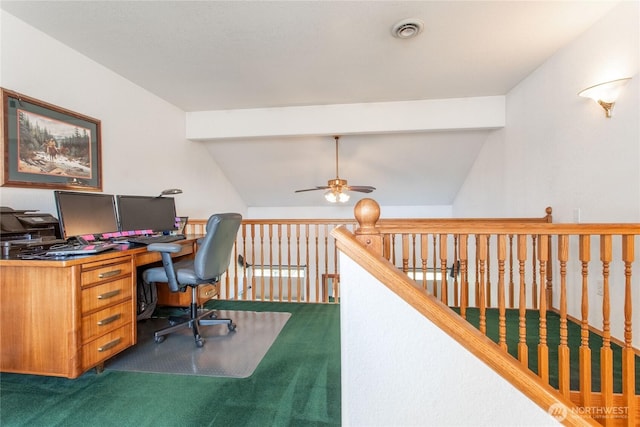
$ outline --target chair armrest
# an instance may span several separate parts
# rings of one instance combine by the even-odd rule
[[[178,253],[183,249],[182,245],[174,243],[152,243],[147,246],[147,251],[161,252],[174,253]]]
[[[167,280],[168,286],[172,292],[176,292],[181,289],[177,280],[177,276],[171,256],[171,253],[178,253],[183,249],[182,245],[174,243],[152,243],[147,246],[147,251],[154,252],[160,252],[161,257]]]

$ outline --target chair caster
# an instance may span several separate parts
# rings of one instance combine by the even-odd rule
[[[163,336],[155,336],[154,341],[157,344],[162,343],[165,339],[167,337]]]
[[[205,340],[198,336],[195,341],[196,345],[198,348],[202,348],[204,345]]]
[[[234,323],[229,323],[228,326],[228,330],[233,332],[234,331],[236,330],[237,325]]]

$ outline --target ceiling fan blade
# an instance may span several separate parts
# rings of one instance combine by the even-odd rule
[[[371,186],[348,186],[347,190],[350,191],[360,192],[365,193],[370,193],[375,190],[376,190],[376,188]]]
[[[325,186],[318,186],[314,188],[297,190],[294,192],[296,193],[311,191],[322,190],[326,190],[330,188],[331,187]]]

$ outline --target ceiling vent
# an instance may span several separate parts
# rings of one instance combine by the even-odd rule
[[[416,37],[417,35],[421,33],[424,27],[424,23],[420,19],[408,18],[400,21],[393,26],[392,31],[393,36],[397,38],[404,39],[408,39]]]

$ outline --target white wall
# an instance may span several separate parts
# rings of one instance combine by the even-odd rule
[[[574,222],[574,209],[581,208],[581,222],[640,222],[640,79],[638,75],[640,48],[638,1],[623,2],[572,43],[559,51],[538,69],[519,84],[507,96],[507,120],[505,129],[492,132],[455,200],[453,210],[454,216],[530,216],[547,206],[553,206],[554,222]],[[633,76],[615,106],[613,119],[606,119],[602,108],[589,99],[576,96],[579,91],[591,85],[617,78]]]
[[[223,211],[236,211],[246,215],[246,207],[235,190],[222,173],[203,145],[185,140],[185,113],[164,101],[5,12],[0,10],[0,60],[0,86],[26,95],[100,120],[102,125],[103,192],[113,194],[131,194],[154,195],[167,188],[180,188],[185,192],[175,197],[178,214],[198,218],[207,218],[211,213]],[[36,209],[56,215],[52,190],[1,187],[0,192],[0,204],[18,209]]]
[[[376,279],[345,255],[340,254],[341,282],[346,285],[341,287],[341,328],[342,424],[346,426],[416,426],[420,425],[449,426],[533,426],[558,425],[556,420],[432,323],[414,310]]]
[[[554,222],[575,222],[575,211],[580,209],[580,222],[640,222],[640,78],[638,74],[640,50],[640,1],[624,1],[574,41],[561,50],[507,94],[507,121],[505,129],[491,133],[454,203],[453,216],[534,216],[547,206],[552,206]],[[607,119],[602,108],[589,99],[577,96],[578,92],[591,85],[623,77],[634,77],[626,86],[616,104],[612,118]],[[580,264],[574,260],[568,267],[568,300],[575,303],[568,308],[571,315],[580,318]],[[612,307],[623,307],[624,267],[619,263],[611,266],[611,289]],[[598,326],[602,321],[602,296],[597,295],[597,284],[594,279],[589,288],[590,323]],[[633,326],[640,325],[640,279],[640,261],[633,264]],[[623,309],[611,311],[612,334],[623,340]],[[602,270],[599,255],[595,252],[589,267],[593,278]],[[640,337],[636,334],[633,343],[640,347]],[[596,250],[600,242],[593,240],[592,247]],[[619,260],[620,246],[614,248]],[[556,288],[554,300],[560,299]]]
[[[319,207],[248,207],[248,217],[259,219],[354,219],[354,208],[357,201],[352,200],[348,204]],[[442,206],[437,206],[381,206],[381,218],[450,218],[452,215],[452,207],[448,205]]]

